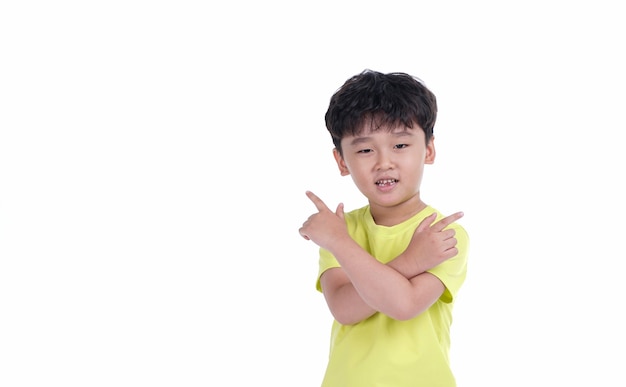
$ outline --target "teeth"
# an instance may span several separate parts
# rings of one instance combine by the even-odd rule
[[[382,185],[391,184],[397,182],[397,180],[395,179],[386,179],[384,180],[380,180],[375,183],[378,185]]]

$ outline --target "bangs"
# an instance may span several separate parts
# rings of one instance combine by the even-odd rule
[[[382,130],[386,130],[387,132],[391,132],[399,128],[406,128],[413,129],[415,122],[412,120],[405,117],[395,117],[384,112],[377,112],[375,113],[368,113],[362,116],[347,127],[344,133],[350,136],[360,136],[364,134],[376,132]]]

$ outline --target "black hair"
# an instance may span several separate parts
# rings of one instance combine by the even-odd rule
[[[437,104],[435,95],[430,91],[420,79],[403,72],[383,73],[367,69],[362,72],[348,79],[332,96],[325,117],[326,126],[338,151],[342,154],[341,141],[344,136],[360,135],[365,128],[366,121],[370,120],[371,128],[379,128],[384,126],[391,130],[400,125],[411,128],[417,125],[424,131],[426,143],[432,138],[437,115]]]

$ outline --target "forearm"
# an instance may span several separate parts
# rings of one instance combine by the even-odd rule
[[[369,317],[369,311],[378,311],[397,319],[404,319],[411,314],[417,302],[413,284],[409,279],[415,276],[418,269],[410,264],[408,260],[402,259],[396,260],[389,265],[382,264],[353,241],[338,244],[339,247],[331,251],[342,267],[355,293],[351,293],[346,289],[344,294],[345,298],[358,296],[370,309],[358,308],[364,317]],[[352,318],[361,317],[360,315],[356,315]],[[349,304],[345,301],[344,305]]]
[[[345,273],[342,269],[338,268],[331,273],[329,272],[324,274],[322,278],[322,286],[328,307],[335,319],[343,325],[350,325],[358,323],[374,315],[377,311],[365,302],[358,293],[353,284],[345,277]],[[331,280],[323,277],[335,277]],[[342,271],[338,274],[334,271]]]
[[[416,229],[406,250],[387,265],[383,264],[358,245],[348,233],[344,219],[343,204],[339,205],[335,214],[313,193],[307,191],[307,195],[313,201],[319,212],[310,216],[303,224],[299,231],[305,239],[314,241],[317,245],[329,251],[339,262],[341,270],[332,275],[323,274],[323,291],[333,315],[341,315],[344,321],[361,321],[377,311],[397,319],[411,318],[423,311],[438,299],[446,288],[439,278],[425,272],[457,254],[454,230],[445,228],[462,216],[462,212],[455,213],[432,224],[438,214],[434,213],[424,219]],[[342,310],[347,310],[344,320]]]
[[[326,271],[322,276],[321,281],[326,301],[333,316],[337,321],[345,325],[350,325],[358,323],[370,317],[378,311],[365,302],[352,283],[343,268],[337,268]],[[405,252],[400,255],[386,264],[401,274],[406,278],[414,282],[418,281],[415,277],[424,272],[410,255]],[[411,313],[416,313],[415,305]],[[415,282],[412,287],[416,287]],[[430,305],[426,303],[423,305]]]

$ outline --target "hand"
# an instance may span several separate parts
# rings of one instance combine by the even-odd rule
[[[342,203],[339,204],[335,212],[332,212],[321,199],[311,192],[307,190],[306,194],[316,207],[318,212],[310,216],[303,224],[299,231],[300,235],[307,240],[311,240],[321,247],[330,251],[335,244],[346,237],[350,238],[344,218],[344,208]]]
[[[433,224],[432,223],[438,214],[434,213],[425,218],[416,229],[408,246],[405,251],[414,261],[420,272],[426,271],[457,255],[458,251],[456,247],[455,229],[444,229],[449,225],[461,218],[464,214],[460,211],[444,218]]]

